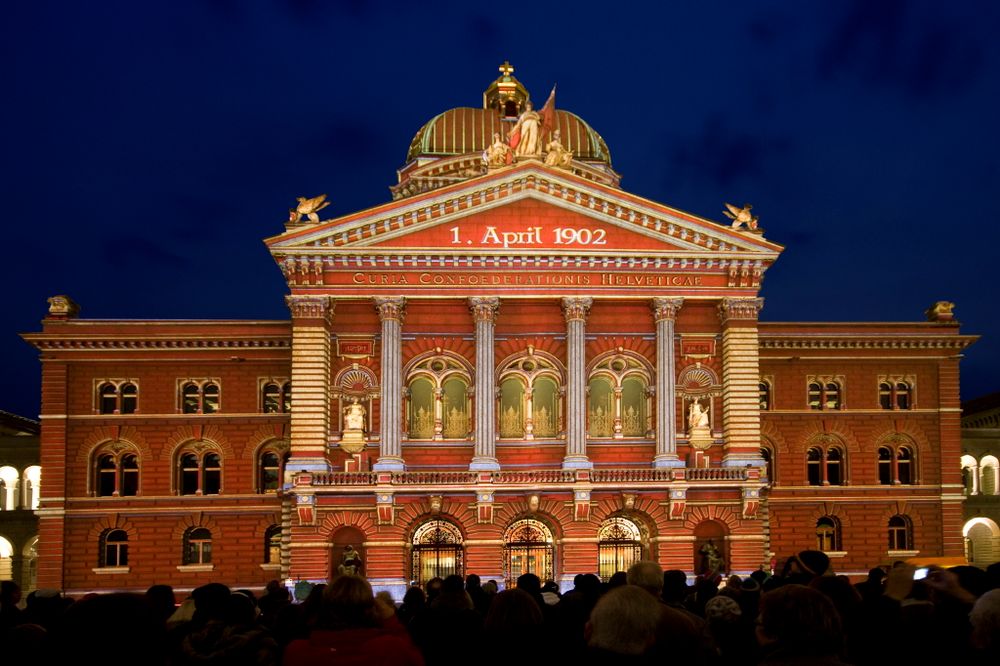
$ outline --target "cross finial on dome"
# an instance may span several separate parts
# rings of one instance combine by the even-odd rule
[[[497,110],[503,118],[515,118],[521,113],[524,104],[528,99],[528,92],[524,87],[512,74],[514,67],[510,65],[509,61],[505,60],[498,68],[501,76],[494,81],[484,93],[484,108]]]
[[[514,70],[513,66],[510,65],[509,61],[505,60],[503,64],[499,68],[499,70],[504,77],[508,77],[512,74]]]

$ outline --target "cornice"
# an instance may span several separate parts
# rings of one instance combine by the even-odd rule
[[[109,336],[67,336],[41,333],[42,334],[23,334],[23,338],[38,349],[44,351],[83,350],[204,350],[208,351],[220,349],[291,349],[291,336],[251,338],[214,338],[210,336],[174,337],[146,337],[142,338],[130,337],[125,338]]]
[[[841,334],[834,336],[824,336],[813,334],[792,335],[788,334],[774,335],[759,331],[759,344],[761,349],[812,350],[872,350],[876,351],[895,350],[963,350],[975,342],[979,336],[968,335],[907,335],[887,333],[882,335],[859,335]]]

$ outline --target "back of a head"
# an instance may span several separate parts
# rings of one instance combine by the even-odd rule
[[[688,593],[687,574],[679,569],[669,569],[663,572],[663,600],[671,602],[682,602]]]
[[[646,652],[655,641],[657,629],[661,616],[661,607],[658,601],[644,589],[631,585],[624,585],[612,589],[599,600],[591,612],[588,624],[588,646],[591,648],[623,655],[640,655]]]
[[[481,587],[481,581],[480,577],[476,574],[470,574],[466,577],[466,581],[465,583],[467,591]]]
[[[993,589],[983,594],[975,603],[969,615],[969,619],[973,629],[972,638],[974,645],[979,648],[993,652],[1000,653],[1000,589]]]
[[[626,578],[628,584],[637,586],[659,598],[661,593],[664,579],[662,569],[659,564],[653,561],[645,560],[641,560],[633,564],[627,571]]]
[[[836,654],[841,648],[842,637],[840,617],[832,601],[821,592],[802,585],[788,584],[768,592],[761,597],[758,631],[762,634],[766,642],[773,642],[792,649],[813,654]]]
[[[191,595],[195,603],[196,617],[203,621],[218,619],[222,619],[225,614],[231,592],[229,587],[220,583],[208,583],[193,590]]]
[[[526,573],[518,577],[516,583],[516,587],[530,594],[535,595],[540,594],[541,590],[541,581],[539,577],[532,573]]]
[[[374,626],[378,623],[374,596],[371,586],[365,579],[355,576],[341,576],[326,586],[323,592],[324,611],[323,624],[329,628],[340,628]]]
[[[540,609],[534,598],[527,592],[519,588],[513,588],[498,593],[491,604],[484,623],[484,627],[495,636],[515,636],[520,632],[541,626],[543,622],[543,617]]]

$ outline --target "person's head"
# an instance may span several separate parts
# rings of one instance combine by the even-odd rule
[[[195,622],[202,622],[212,620],[221,620],[225,615],[231,592],[230,588],[220,583],[208,583],[193,590],[191,595],[195,604]]]
[[[378,615],[371,585],[365,579],[355,576],[343,576],[328,584],[323,592],[323,602],[322,623],[324,627],[333,629],[378,626]]]
[[[433,600],[440,592],[443,583],[443,579],[439,577],[433,577],[427,581],[425,585],[427,598],[428,602]]]
[[[762,645],[776,644],[796,650],[813,654],[835,654],[840,651],[842,638],[840,618],[832,601],[819,591],[797,584],[788,584],[768,592],[761,597],[759,609],[760,614],[756,630],[758,642]]]
[[[497,594],[498,590],[498,586],[495,580],[489,580],[483,584],[483,590],[488,594]]]
[[[535,595],[540,594],[541,590],[541,581],[537,575],[530,573],[520,575],[516,582],[516,587],[530,594]]]
[[[653,645],[661,615],[660,604],[646,591],[634,585],[624,585],[612,589],[599,600],[591,612],[585,631],[588,646],[593,649],[624,655],[642,655]]]
[[[529,111],[533,110],[533,104],[530,100],[525,102],[525,108],[528,112]]]
[[[659,598],[661,594],[663,583],[663,571],[658,563],[650,560],[642,560],[632,564],[627,573],[626,578],[628,584],[637,586],[647,591],[655,597]]]
[[[425,605],[426,597],[422,589],[418,586],[415,585],[408,588],[403,598],[403,604],[410,609],[422,607]]]
[[[533,597],[528,593],[518,588],[514,588],[498,593],[491,604],[484,623],[484,628],[495,636],[508,636],[515,637],[527,630],[540,627],[544,621],[541,610]]]
[[[688,593],[687,577],[685,573],[680,570],[673,569],[663,572],[663,581],[662,596],[665,601],[672,603],[681,602]]]
[[[481,587],[481,581],[480,577],[476,574],[469,574],[466,578],[465,585],[467,590],[472,590]]]
[[[20,602],[22,593],[21,587],[14,580],[5,580],[0,582],[0,603],[6,605],[8,604],[15,605]]]
[[[1000,651],[1000,588],[985,592],[975,603],[969,615],[969,619],[972,626],[972,641],[975,646],[993,653]]]
[[[627,573],[623,571],[617,571],[609,578],[608,583],[608,588],[614,588],[628,584]]]

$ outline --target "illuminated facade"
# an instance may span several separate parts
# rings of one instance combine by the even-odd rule
[[[961,335],[948,303],[934,306],[923,323],[767,323],[759,321],[761,279],[784,248],[766,239],[747,209],[730,208],[734,221],[721,224],[622,191],[603,139],[579,117],[548,104],[529,109],[527,93],[505,66],[478,108],[451,109],[435,117],[417,132],[388,204],[321,221],[322,198],[302,199],[283,233],[265,241],[288,283],[291,321],[102,321],[81,319],[72,300],[56,297],[40,333],[25,334],[43,360],[42,493],[38,585],[80,591],[173,582],[179,590],[215,580],[260,588],[270,578],[325,580],[357,552],[372,584],[400,593],[408,582],[457,571],[509,583],[526,570],[563,582],[584,571],[609,575],[641,557],[693,573],[703,571],[714,545],[726,570],[745,573],[770,564],[773,556],[819,546],[830,553],[839,572],[855,572],[908,555],[962,555],[958,361],[974,337]]]

